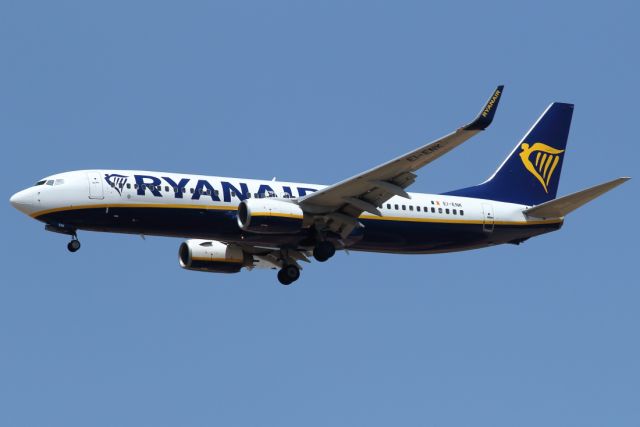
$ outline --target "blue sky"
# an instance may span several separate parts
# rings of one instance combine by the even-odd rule
[[[638,6],[632,2],[503,2],[454,2],[430,5],[425,2],[53,2],[5,1],[0,4],[0,126],[4,236],[0,261],[0,424],[13,426],[338,425],[637,426],[640,419],[640,358],[637,266],[638,156]],[[134,168],[331,184],[438,137],[471,119],[499,83],[507,85],[493,128],[421,171],[412,191],[440,192],[480,182],[492,172],[550,101],[574,102],[576,107],[559,193],[564,194],[626,174],[637,178],[570,216],[561,231],[515,245],[457,254],[410,256],[352,253],[306,267],[300,281],[289,287],[279,285],[271,270],[219,276],[180,270],[177,260],[178,239],[82,233],[83,250],[69,255],[64,237],[50,233],[8,205],[10,195],[52,172],[92,168]]]

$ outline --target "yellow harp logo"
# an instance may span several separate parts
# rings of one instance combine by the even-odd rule
[[[519,155],[525,167],[542,185],[546,193],[548,193],[548,185],[560,159],[560,155],[565,150],[559,150],[549,146],[540,142],[536,142],[530,146],[527,142],[520,145],[522,150]]]

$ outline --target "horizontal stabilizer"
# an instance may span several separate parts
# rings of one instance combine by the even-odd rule
[[[526,215],[541,218],[555,218],[562,217],[603,194],[620,185],[630,179],[629,177],[622,177],[587,189],[559,198],[549,201],[523,211]]]

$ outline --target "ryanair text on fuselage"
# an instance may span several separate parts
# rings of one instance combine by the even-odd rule
[[[227,181],[220,181],[220,187],[218,188],[206,179],[196,179],[193,194],[187,191],[188,185],[193,185],[192,179],[188,178],[182,178],[177,181],[167,176],[158,177],[150,175],[133,175],[135,183],[134,189],[137,189],[137,195],[144,196],[147,192],[156,197],[163,197],[161,187],[164,186],[163,181],[173,190],[172,193],[175,198],[181,198],[188,197],[192,200],[198,200],[204,197],[210,197],[212,201],[221,202],[219,201],[230,202],[234,196],[243,201],[244,200],[252,197],[257,198],[265,198],[276,194],[276,191],[269,184],[261,184],[256,188],[251,189],[247,183],[241,182],[237,186]],[[314,188],[304,187],[295,187],[295,196],[291,186],[284,185],[282,188],[282,197],[288,198],[301,197],[318,190]],[[109,185],[113,184],[109,181],[109,175],[105,175],[105,179]]]

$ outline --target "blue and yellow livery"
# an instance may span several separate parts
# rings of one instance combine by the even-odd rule
[[[81,247],[76,233],[81,230],[166,236],[188,239],[181,244],[178,252],[180,266],[190,270],[227,273],[260,267],[278,269],[278,280],[286,286],[299,278],[301,265],[312,257],[321,262],[327,261],[339,250],[369,251],[392,253],[423,254],[466,250],[507,243],[518,244],[532,237],[560,229],[566,214],[626,181],[621,178],[560,198],[556,198],[573,111],[573,104],[552,103],[492,176],[482,184],[440,194],[413,193],[406,190],[415,180],[419,169],[447,153],[488,127],[493,120],[505,87],[498,86],[472,122],[441,138],[369,170],[329,186],[322,185],[132,170],[86,170],[61,173],[40,180],[34,185],[13,195],[9,201],[15,208],[45,224],[46,230],[72,236],[67,248],[73,253]]]

